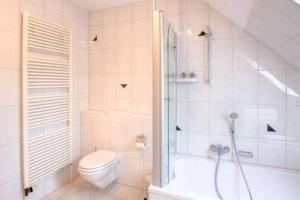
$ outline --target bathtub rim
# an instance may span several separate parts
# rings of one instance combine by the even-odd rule
[[[172,180],[169,184],[164,187],[159,187],[152,184],[148,188],[150,196],[152,194],[172,199],[176,200],[180,199],[189,200],[197,200],[201,199],[206,200],[219,200],[218,198],[211,196],[205,194],[197,193],[197,197],[192,195],[184,195],[177,191],[174,191],[168,188],[165,188],[170,184],[172,184]],[[266,170],[270,172],[271,173],[288,173],[300,177],[300,170],[287,169],[285,168],[267,166],[248,163],[243,163],[241,164],[247,168],[254,168],[262,170]],[[216,162],[215,158],[199,157],[189,155],[177,154],[175,157],[175,162],[181,160],[195,160],[203,162],[210,162],[211,164]],[[236,161],[234,160],[221,160],[227,164],[232,165],[236,165]]]
[[[183,195],[179,193],[168,190],[165,189],[157,186],[155,186],[151,184],[148,189],[151,198],[151,194],[157,195],[161,197],[171,198],[169,199],[172,200],[180,200],[178,199],[187,200],[199,200],[199,197],[193,197]],[[221,200],[217,198],[216,198],[203,194],[200,193],[197,195],[201,196],[200,198],[204,200]]]

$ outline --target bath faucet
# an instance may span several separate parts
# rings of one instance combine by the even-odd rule
[[[215,145],[213,144],[209,146],[211,147],[210,148],[213,152],[217,152],[218,154],[219,155],[223,155],[221,154],[227,153],[231,150],[230,149],[228,146],[224,146],[220,144]]]
[[[224,200],[219,190],[218,183],[218,174],[220,162],[222,154],[228,153],[230,150],[231,149],[227,146],[224,146],[220,144],[214,145],[213,143],[211,146],[210,144],[210,148],[213,152],[217,152],[217,157],[218,157],[215,169],[215,174],[214,179],[215,177],[214,181],[216,193],[220,200]]]

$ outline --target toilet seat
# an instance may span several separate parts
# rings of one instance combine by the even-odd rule
[[[94,152],[88,155],[81,160],[78,167],[79,170],[84,173],[90,173],[97,172],[104,169],[108,167],[115,161],[117,157],[117,153],[109,151],[102,150],[100,151]]]

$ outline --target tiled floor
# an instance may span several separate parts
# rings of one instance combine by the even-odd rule
[[[104,189],[99,189],[93,186],[85,181],[81,178],[77,177],[72,184],[69,183],[65,185],[53,192],[48,195],[42,200],[144,200],[144,191],[136,188],[125,185],[115,183]]]

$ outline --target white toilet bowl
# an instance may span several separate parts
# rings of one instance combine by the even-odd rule
[[[80,160],[78,168],[78,171],[82,178],[99,188],[104,188],[114,181],[119,177],[120,173],[120,166],[121,156],[116,153],[116,152],[101,150],[92,153],[86,156]]]

